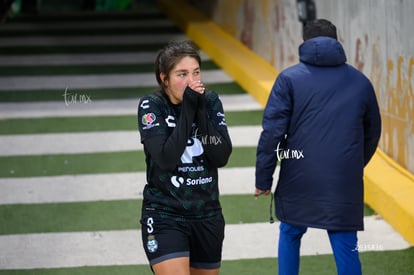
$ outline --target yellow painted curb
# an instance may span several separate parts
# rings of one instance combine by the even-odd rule
[[[390,224],[412,245],[414,245],[414,176],[404,169],[378,149],[375,155],[365,169],[364,177],[365,191],[365,201]]]
[[[277,70],[263,59],[259,57],[240,42],[225,32],[207,17],[196,9],[188,5],[187,1],[179,0],[172,1],[170,0],[161,0],[157,2],[160,8],[170,17],[170,19],[178,25],[192,41],[193,41],[223,69],[228,75],[237,80],[240,86],[251,94],[260,104],[265,105],[273,83],[278,73]]]
[[[184,31],[187,36],[193,41],[244,89],[254,97],[260,104],[265,105],[274,81],[278,73],[276,69],[237,40],[226,33],[201,12],[187,4],[186,0],[158,0],[158,4],[161,10]],[[403,236],[410,244],[414,246],[414,176],[400,166],[384,154],[381,150],[378,150],[364,171],[365,191],[365,201]]]

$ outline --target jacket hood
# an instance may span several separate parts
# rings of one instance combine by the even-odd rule
[[[343,48],[341,44],[335,39],[328,37],[320,36],[308,40],[302,43],[299,47],[299,55],[300,61],[306,63],[317,66],[335,66],[343,64],[346,62],[346,56]]]

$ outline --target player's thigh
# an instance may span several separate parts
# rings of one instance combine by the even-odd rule
[[[191,224],[191,228],[190,255],[190,266],[195,270],[205,271],[211,270],[211,273],[199,273],[202,274],[216,274],[214,270],[218,270],[220,268],[222,255],[222,246],[224,238],[224,232],[225,222],[222,214],[215,215],[216,216],[196,222]]]
[[[186,222],[181,222],[169,217],[153,211],[143,211],[142,219],[141,220],[142,228],[141,232],[144,249],[151,266],[154,266],[163,262],[168,262],[175,259],[181,259],[176,261],[177,264],[183,261],[181,258],[186,258],[188,263],[188,257],[190,256],[189,239],[189,228]],[[187,269],[189,270],[188,264]]]
[[[194,275],[218,275],[220,270],[219,268],[215,269],[202,269],[190,268],[191,273],[189,274]]]
[[[189,257],[181,257],[179,258],[174,258],[160,262],[152,266],[153,272],[154,270],[155,275],[178,275],[176,274],[185,275],[189,275],[193,273],[190,273],[189,264]]]

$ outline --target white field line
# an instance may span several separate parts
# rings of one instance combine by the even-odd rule
[[[157,84],[153,73],[129,73],[127,74],[79,75],[57,76],[22,76],[0,77],[0,91],[30,90],[47,89],[61,89],[63,94],[66,89],[83,89],[84,93],[87,93],[87,88],[111,88],[134,87],[140,87],[157,86]],[[216,70],[209,70],[203,71],[203,80],[206,84],[219,83],[229,83],[235,81],[222,70],[218,69]]]
[[[104,46],[109,45],[135,45],[133,44],[142,45],[156,43],[166,43],[171,40],[184,40],[189,38],[183,34],[168,34],[148,35],[142,34],[140,35],[119,35],[81,36],[46,36],[24,37],[0,38],[0,45],[5,46],[43,46],[47,47],[62,46],[71,46],[100,45]]]
[[[60,154],[82,153],[107,152],[142,150],[142,145],[140,144],[139,131],[120,131],[118,132],[100,132],[78,133],[46,134],[22,135],[6,135],[0,136],[0,152],[1,156],[23,155]]]
[[[7,55],[0,56],[0,64],[3,66],[28,66],[51,65],[94,65],[117,64],[138,64],[153,63],[156,56],[156,52],[154,48],[154,52],[142,52],[108,53],[95,53],[73,54],[50,54],[28,55]],[[211,60],[205,53],[201,51],[200,54],[203,61]]]
[[[98,116],[137,115],[137,109],[139,98],[133,99],[105,100],[95,100],[92,98],[90,102],[85,103],[79,101],[75,102],[71,102],[71,97],[65,99],[64,89],[62,91],[62,97],[61,101],[47,102],[13,103],[0,103],[0,119],[25,118],[61,117],[88,116]],[[220,96],[225,112],[232,111],[241,111],[260,110],[264,108],[248,94],[240,94],[238,95],[224,95]],[[83,91],[75,90],[70,90],[69,93],[81,95],[88,94]]]
[[[134,173],[96,174],[90,175],[76,175],[22,178],[0,178],[0,204],[18,204],[76,202],[116,200],[141,199],[143,189],[146,183],[146,172],[136,172]],[[223,168],[219,169],[219,184],[220,194],[225,195],[229,195],[254,194],[254,167],[247,167],[245,168]],[[278,170],[275,174],[275,181],[277,180]]]
[[[136,131],[119,131],[97,132],[71,133],[38,134],[28,135],[0,135],[0,156],[34,155],[53,154],[95,153],[100,152],[136,151],[143,150],[138,130]],[[236,126],[228,128],[232,143],[234,147],[251,146],[256,146],[259,136],[261,130],[261,126]]]
[[[6,235],[0,236],[0,269],[23,269],[92,266],[125,265],[148,264],[142,247],[140,230],[123,230],[121,231],[107,231],[85,232]],[[278,223],[230,224],[226,225],[225,239],[223,246],[223,260],[252,259],[256,258],[277,257]],[[397,234],[385,221],[371,217],[365,217],[365,224],[366,230],[359,233],[359,248],[361,252],[370,251],[405,249],[409,247],[408,243]],[[303,238],[301,250],[301,255],[311,255],[332,254],[326,231],[310,228]]]

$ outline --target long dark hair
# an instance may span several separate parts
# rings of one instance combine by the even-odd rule
[[[161,50],[159,51],[155,60],[155,73],[156,79],[162,90],[163,90],[164,86],[159,73],[165,73],[167,80],[171,71],[182,58],[187,57],[191,57],[196,59],[201,67],[201,58],[199,54],[199,50],[195,44],[191,41],[187,40],[182,41],[178,41],[172,40]]]

